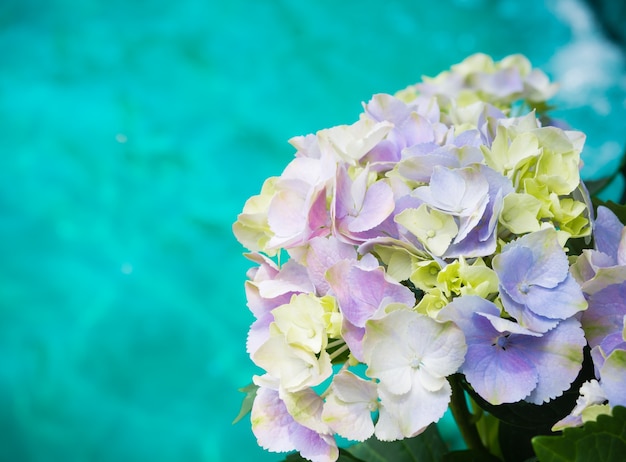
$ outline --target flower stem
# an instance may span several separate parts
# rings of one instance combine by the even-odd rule
[[[345,344],[344,345],[340,347],[336,350],[331,353],[330,356],[331,361],[338,357],[340,355],[347,350],[348,350],[348,346],[349,345]]]
[[[328,343],[327,347],[325,348],[334,348],[339,346],[346,343],[345,342],[343,339],[337,339]]]
[[[483,453],[490,454],[482,442],[480,435],[475,424],[476,422],[475,416],[471,414],[468,408],[465,393],[461,384],[461,379],[459,374],[454,374],[448,378],[452,389],[450,408],[459,430],[468,448]]]

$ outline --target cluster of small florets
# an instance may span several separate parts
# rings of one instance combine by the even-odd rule
[[[247,257],[255,263],[246,282],[248,305],[255,317],[246,345],[253,362],[266,372],[253,378],[258,388],[251,415],[253,432],[264,449],[280,452],[296,450],[312,461],[334,461],[338,456],[335,435],[360,442],[374,435],[383,441],[413,437],[444,415],[450,400],[449,376],[460,372],[475,392],[492,405],[522,401],[541,404],[561,395],[577,377],[583,361],[583,348],[590,342],[598,380],[586,383],[577,407],[563,425],[581,422],[586,412],[606,412],[606,406],[626,403],[625,378],[626,239],[623,226],[608,209],[602,209],[595,222],[588,195],[579,175],[584,134],[550,125],[541,111],[556,87],[519,54],[495,63],[484,55],[474,55],[449,71],[392,95],[375,94],[354,124],[335,127],[290,140],[297,153],[280,176],[267,179],[260,194],[249,199],[233,228],[237,239],[252,252]],[[595,245],[578,256],[568,255],[568,242],[593,238]]]

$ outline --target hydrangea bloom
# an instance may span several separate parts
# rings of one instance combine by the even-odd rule
[[[560,427],[577,424],[626,400],[622,388],[626,359],[626,232],[618,217],[600,206],[595,221],[590,199],[579,173],[585,137],[581,132],[565,129],[545,114],[556,85],[519,54],[497,61],[478,53],[441,74],[392,95],[376,94],[366,103],[357,121],[290,140],[297,153],[280,175],[267,179],[259,195],[249,198],[232,229],[235,235],[251,252],[247,257],[255,264],[246,281],[247,303],[255,318],[248,337],[248,350],[254,363],[265,371],[253,380],[258,387],[252,410],[252,428],[262,447],[279,452],[296,450],[311,461],[332,461],[339,457],[335,435],[359,442],[372,437],[387,441],[413,437],[441,418],[450,404],[452,387],[459,374],[484,401],[497,406],[520,402],[542,405],[560,397],[576,379],[583,361],[583,347],[590,344],[596,377],[581,387],[581,397],[570,415],[556,424]],[[574,242],[587,247],[578,255],[572,252]]]

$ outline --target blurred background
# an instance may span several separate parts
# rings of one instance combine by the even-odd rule
[[[511,53],[522,53],[561,84],[558,114],[588,135],[583,176],[595,179],[616,169],[626,141],[626,88],[623,2],[480,0],[344,0],[291,1],[201,0],[1,0],[0,17],[0,461],[32,462],[133,461],[279,461],[284,457],[258,449],[247,419],[233,426],[243,395],[237,392],[258,372],[245,353],[245,336],[252,317],[246,307],[243,288],[248,262],[230,230],[247,197],[257,194],[265,177],[279,174],[294,154],[288,138],[356,120],[364,102],[377,92],[395,92],[427,75],[434,75],[479,50],[499,59]],[[615,183],[611,194],[619,194],[621,183]]]

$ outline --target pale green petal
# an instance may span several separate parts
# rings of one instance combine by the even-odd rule
[[[318,385],[332,374],[332,367],[329,355],[323,350],[318,356],[313,352],[289,345],[283,335],[271,335],[269,339],[258,348],[252,355],[252,360],[260,367],[264,369],[273,377],[279,380],[281,385],[286,391],[293,392]]]
[[[433,260],[424,260],[422,261],[418,261],[414,263],[413,270],[409,279],[416,287],[426,292],[433,288],[438,286],[438,275],[441,270],[439,263]]]
[[[535,157],[541,154],[537,137],[532,133],[525,132],[520,134],[514,138],[509,146],[504,167],[506,171],[513,169],[523,160],[530,157]]]
[[[329,428],[327,424],[322,421],[321,416],[324,403],[321,397],[311,388],[307,388],[303,390],[295,392],[286,392],[282,390],[279,393],[289,413],[295,421],[319,433],[329,433]]]
[[[285,336],[287,342],[291,345],[299,347],[317,354],[325,347],[327,340],[325,315],[326,311],[320,299],[311,294],[300,294],[293,296],[288,304],[282,305],[272,310],[274,321],[273,325]]]
[[[261,194],[250,197],[245,204],[242,213],[238,215],[237,221],[232,225],[233,232],[238,241],[247,248],[252,251],[262,251],[271,256],[276,255],[276,249],[267,251],[267,245],[273,234],[269,227],[267,215],[270,203],[275,193],[275,184],[278,179],[277,177],[271,177],[266,180],[262,188]]]
[[[362,441],[370,437],[374,431],[374,425],[371,413],[378,409],[378,402],[377,387],[374,382],[365,380],[348,371],[342,371],[335,376],[325,403],[322,415],[323,420],[339,435],[350,440]]]
[[[525,76],[529,74],[532,67],[530,62],[527,57],[521,54],[514,54],[505,57],[501,61],[497,63],[497,67],[503,69],[507,69],[512,68],[518,70],[521,76]]]
[[[448,248],[452,240],[458,234],[458,227],[453,217],[436,210],[432,210],[423,203],[418,209],[406,209],[395,217],[396,222],[406,227],[434,256],[442,256]]]
[[[498,278],[496,273],[491,268],[487,267],[482,259],[477,259],[472,265],[468,265],[466,261],[462,259],[459,273],[464,285],[460,289],[460,295],[477,295],[483,298],[487,298],[491,294],[498,292]]]
[[[436,320],[437,315],[441,309],[449,303],[448,299],[440,289],[435,288],[424,294],[422,298],[416,307],[416,311],[420,313],[428,316]]]
[[[537,218],[538,213],[542,205],[538,199],[526,193],[511,193],[504,197],[503,209],[500,216],[500,223],[512,232],[516,234],[523,234],[540,230],[540,224]]]
[[[352,125],[342,125],[333,127],[328,129],[320,130],[317,134],[319,144],[322,151],[330,153],[338,159],[348,163],[350,165],[354,165],[377,144],[385,137],[394,126],[390,121],[377,122],[368,118],[362,118]]]

